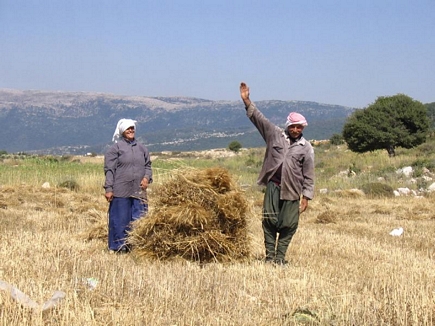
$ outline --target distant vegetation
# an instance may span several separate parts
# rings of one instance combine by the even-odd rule
[[[427,111],[428,117],[430,121],[431,130],[435,130],[435,102],[430,103],[426,104],[425,104]]]
[[[233,141],[228,145],[228,149],[236,153],[238,153],[242,147],[241,143],[237,141]]]
[[[330,144],[333,145],[343,145],[345,143],[344,138],[341,134],[334,133],[329,140]]]

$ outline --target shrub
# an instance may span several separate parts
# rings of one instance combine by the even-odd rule
[[[251,157],[247,159],[245,163],[246,166],[254,166],[255,164],[255,160]]]
[[[333,145],[340,145],[344,144],[344,139],[342,135],[340,134],[333,134],[330,139],[330,144]]]
[[[232,141],[229,145],[228,147],[229,149],[230,150],[236,153],[239,152],[239,151],[242,147],[243,146],[239,143],[241,142],[236,141]]]
[[[417,152],[422,154],[426,156],[429,153],[435,153],[435,142],[431,141],[432,142],[426,142],[417,147]]]
[[[362,186],[362,190],[367,196],[380,198],[383,197],[388,197],[386,198],[394,197],[394,191],[392,187],[386,184],[380,183],[367,183]]]
[[[77,182],[73,180],[67,180],[59,184],[59,187],[70,189],[70,190],[75,191],[79,190],[80,187],[79,186]]]
[[[420,158],[411,163],[411,166],[415,168],[421,168],[419,169],[427,168],[428,170],[432,170],[435,168],[435,164],[434,160],[426,157],[422,158]]]

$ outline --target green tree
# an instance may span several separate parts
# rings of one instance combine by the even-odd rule
[[[381,149],[387,149],[389,156],[395,156],[395,147],[411,148],[419,145],[425,142],[429,129],[430,122],[427,113],[427,108],[421,103],[404,94],[396,94],[398,95],[387,97],[379,97],[375,102],[364,109],[355,111],[348,119],[343,128],[343,136],[350,150],[360,153]]]
[[[242,147],[243,146],[239,143],[241,142],[236,141],[232,141],[229,145],[228,148],[232,151],[236,153],[240,152],[239,151]]]

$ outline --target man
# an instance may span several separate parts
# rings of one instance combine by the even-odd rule
[[[241,97],[245,105],[247,116],[257,128],[266,143],[266,150],[262,168],[257,183],[266,186],[266,191],[264,196],[262,225],[263,229],[266,253],[265,261],[280,264],[286,264],[285,255],[292,238],[298,227],[299,215],[307,209],[309,200],[313,199],[314,191],[314,152],[312,146],[303,136],[302,132],[308,124],[305,118],[299,113],[291,112],[287,118],[284,130],[270,122],[257,108],[251,101],[249,97],[249,88],[245,83],[241,83],[240,88]]]

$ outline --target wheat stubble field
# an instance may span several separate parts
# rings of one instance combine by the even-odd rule
[[[132,253],[125,255],[109,254],[104,236],[107,208],[102,191],[103,176],[101,159],[82,158],[4,157],[0,164],[0,281],[20,291],[38,305],[31,308],[10,290],[0,290],[0,325],[354,325],[433,325],[435,321],[435,227],[435,197],[428,195],[418,198],[407,196],[388,198],[370,198],[352,190],[383,175],[385,181],[395,187],[408,181],[392,173],[395,169],[417,162],[429,162],[433,158],[427,150],[399,151],[397,158],[388,158],[386,153],[380,152],[356,155],[341,147],[316,147],[317,190],[327,188],[327,194],[316,193],[316,197],[301,218],[300,225],[287,254],[290,265],[286,267],[264,264],[261,223],[261,188],[254,185],[262,154],[262,149],[248,150],[231,157],[181,157],[154,155],[155,184],[162,184],[172,170],[189,166],[202,167],[219,166],[227,168],[244,190],[251,207],[248,217],[252,256],[241,262],[200,264],[179,259],[168,261],[145,260]],[[65,294],[54,306],[42,311],[41,306],[50,299],[56,290]],[[356,171],[356,177],[336,177],[350,166]],[[388,233],[397,226],[405,230],[401,237],[393,237]],[[79,186],[78,190],[59,185],[72,180]],[[157,195],[151,186],[150,206]],[[41,187],[46,182],[50,182],[50,188]],[[407,187],[417,187],[411,183]]]

